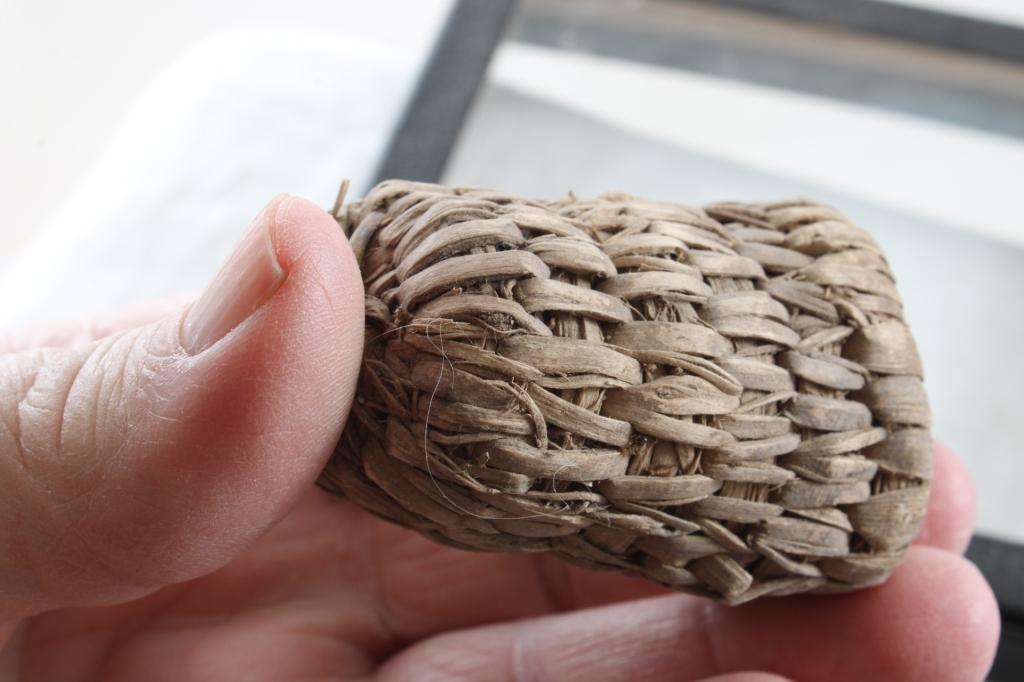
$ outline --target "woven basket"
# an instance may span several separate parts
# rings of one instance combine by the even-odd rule
[[[923,520],[931,471],[930,419],[920,363],[887,262],[870,235],[828,207],[801,199],[761,204],[719,203],[701,209],[614,193],[589,200],[531,201],[488,190],[388,181],[335,213],[355,249],[366,287],[366,350],[357,399],[338,448],[319,485],[397,523],[460,549],[553,552],[576,564],[640,576],[673,588],[736,604],[761,596],[844,591],[882,582],[894,568]]]

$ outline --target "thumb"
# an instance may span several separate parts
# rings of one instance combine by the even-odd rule
[[[225,563],[285,513],[312,484],[338,438],[353,395],[362,349],[363,292],[357,265],[343,233],[328,215],[304,199],[283,196],[271,201],[202,296],[189,308],[155,323],[109,336],[82,348],[40,350],[0,356],[0,545],[0,617],[16,617],[60,606],[102,603],[133,598],[166,584],[202,575]]]

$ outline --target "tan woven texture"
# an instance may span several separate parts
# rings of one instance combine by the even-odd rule
[[[367,341],[357,400],[340,444],[319,483],[371,511],[457,548],[510,551],[551,551],[576,564],[634,574],[677,589],[737,604],[764,595],[834,592],[880,583],[890,574],[921,524],[933,459],[921,366],[888,264],[872,237],[831,208],[804,199],[759,204],[723,203],[697,208],[612,193],[590,200],[531,201],[488,190],[389,181],[335,213],[355,249],[366,284]]]

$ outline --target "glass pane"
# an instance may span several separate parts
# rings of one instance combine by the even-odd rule
[[[449,165],[446,183],[486,185],[532,196],[558,197],[571,190],[583,196],[617,190],[688,203],[809,196],[833,204],[876,235],[898,274],[909,320],[921,347],[935,419],[934,434],[964,456],[979,485],[980,528],[986,532],[1024,542],[1024,501],[1015,483],[1024,477],[1024,424],[1017,398],[1024,381],[1024,361],[1014,350],[1024,334],[1024,316],[1017,298],[1024,290],[1024,225],[1018,205],[1024,165],[1024,66],[708,5],[673,2],[531,1],[525,2],[508,38],[499,48],[485,85]]]
[[[885,0],[893,4],[909,5],[956,14],[975,17],[997,22],[1018,25],[1024,25],[1024,6],[1017,0]]]

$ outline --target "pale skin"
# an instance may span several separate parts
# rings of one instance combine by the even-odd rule
[[[312,485],[337,439],[354,392],[362,341],[362,290],[351,249],[329,216],[304,200],[279,196],[260,217],[245,244],[198,303],[133,313],[84,325],[53,326],[0,337],[0,539],[4,560],[0,565],[0,679],[57,682],[84,680],[589,680],[929,680],[982,680],[992,660],[999,629],[998,610],[988,585],[962,554],[972,531],[974,494],[964,467],[950,451],[938,447],[931,502],[923,530],[901,566],[884,586],[844,596],[766,599],[733,609],[667,591],[634,579],[573,568],[550,556],[467,553],[446,548],[366,514],[348,502],[329,497]]]

